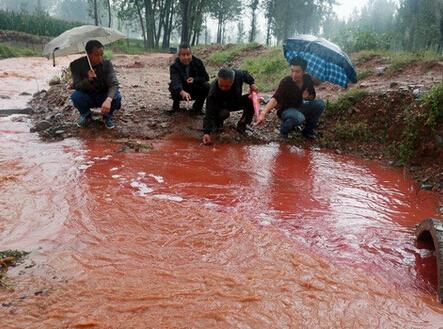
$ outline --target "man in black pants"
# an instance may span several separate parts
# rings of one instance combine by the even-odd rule
[[[173,101],[173,104],[171,114],[179,110],[179,105],[181,100],[187,100],[185,101],[195,100],[192,110],[192,114],[203,114],[203,105],[209,90],[209,76],[202,61],[193,55],[190,46],[187,44],[180,44],[178,51],[178,57],[170,67],[170,77],[171,81],[169,87]]]
[[[230,112],[243,110],[242,116],[237,125],[237,131],[244,134],[246,130],[246,125],[251,123],[254,113],[253,101],[249,98],[249,94],[242,95],[243,82],[250,85],[250,92],[254,91],[258,91],[253,77],[246,71],[226,68],[222,68],[218,73],[218,78],[212,83],[206,103],[206,113],[203,122],[203,128],[204,134],[203,139],[203,143],[207,145],[211,143],[210,133],[214,132],[223,127],[223,122],[230,116]]]

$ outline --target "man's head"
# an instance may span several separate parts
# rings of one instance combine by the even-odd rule
[[[180,61],[183,65],[188,65],[191,63],[192,59],[192,51],[190,45],[186,43],[183,43],[179,45],[178,53],[178,57]]]
[[[290,62],[292,79],[295,81],[301,81],[303,80],[303,76],[307,67],[307,63],[305,59],[298,57],[294,57]]]
[[[230,90],[234,82],[235,76],[235,71],[229,68],[223,68],[221,69],[220,69],[217,76],[218,78],[218,86],[222,91],[226,92]]]
[[[85,48],[89,58],[92,65],[96,65],[102,63],[103,61],[104,51],[104,47],[99,41],[95,40],[91,40],[86,43],[86,44]]]

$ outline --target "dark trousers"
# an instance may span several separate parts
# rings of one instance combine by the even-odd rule
[[[210,87],[208,81],[203,83],[194,83],[190,85],[186,83],[183,90],[191,95],[191,99],[195,101],[193,105],[193,111],[202,111],[205,100],[209,92]],[[183,100],[179,92],[174,91],[170,90],[171,94],[171,98],[173,99],[173,109],[178,111],[179,107],[179,101]]]
[[[312,134],[317,126],[321,115],[325,108],[325,103],[319,99],[320,100],[305,101],[301,107],[297,108],[291,108],[285,109],[282,113],[280,118],[281,122],[280,132],[282,135],[286,135],[292,131],[296,127],[305,123],[304,132],[308,134]]]
[[[217,112],[216,124],[217,128],[222,127],[224,120],[230,117],[230,112],[240,111],[243,110],[242,116],[239,123],[244,124],[250,124],[252,121],[254,113],[254,109],[252,101],[249,97],[249,94],[241,96],[239,103],[235,105],[230,108],[220,108]]]
[[[108,97],[107,92],[100,93],[96,94],[88,94],[84,92],[78,91],[74,91],[72,95],[71,94],[71,99],[75,107],[79,110],[80,114],[84,116],[90,114],[91,114],[90,108],[97,108],[101,107],[103,103],[106,99]],[[112,118],[113,112],[121,108],[121,96],[118,90],[117,91],[112,102],[110,112],[106,116]]]

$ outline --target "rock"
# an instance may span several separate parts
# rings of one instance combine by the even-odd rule
[[[170,127],[169,126],[169,123],[165,122],[161,122],[163,123],[160,123],[160,127],[165,129],[166,128]]]
[[[0,95],[0,99],[10,99],[10,97],[5,95]]]
[[[433,188],[433,184],[425,182],[426,183],[422,183],[421,185],[421,189],[426,190],[432,190]]]
[[[32,128],[31,127],[31,132],[39,132],[48,129],[51,125],[51,123],[49,121],[43,120],[39,122]]]
[[[370,87],[369,86],[369,84],[365,83],[360,83],[359,88],[363,88],[362,89]]]
[[[393,88],[398,87],[399,84],[397,84],[399,83],[394,81],[390,83],[390,88]]]
[[[435,136],[435,140],[438,146],[443,146],[443,138],[441,136],[437,135]]]
[[[419,99],[425,95],[425,91],[419,88],[415,88],[417,89],[414,89],[412,93],[415,98],[418,99]]]
[[[386,67],[385,66],[381,66],[376,68],[375,67],[375,72],[377,76],[381,76],[385,74],[386,70]]]
[[[31,94],[27,92],[23,92],[18,95],[20,96],[31,96]]]
[[[56,130],[54,133],[58,135],[60,135],[64,133],[66,131],[62,130]]]

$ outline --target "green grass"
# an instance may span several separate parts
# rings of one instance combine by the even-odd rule
[[[373,72],[370,70],[365,70],[361,71],[358,71],[357,74],[357,80],[359,81],[364,79],[370,76],[372,76]]]
[[[42,54],[34,50],[27,48],[16,47],[12,47],[6,44],[2,43],[0,43],[0,59],[19,57],[40,56]]]
[[[328,102],[327,105],[327,110],[333,113],[336,112],[334,113],[342,112],[347,110],[354,104],[359,102],[360,101],[369,94],[366,90],[358,89],[352,89],[346,93],[341,96],[337,101]]]
[[[247,52],[259,47],[261,45],[257,43],[251,43],[249,44],[232,44],[226,45],[226,48],[222,51],[218,51],[214,52],[209,56],[207,60],[209,65],[213,65],[220,66],[228,64],[237,58],[242,58],[244,52]]]
[[[246,58],[241,66],[241,68],[248,71],[253,75],[260,90],[265,91],[271,91],[276,89],[281,79],[291,73],[287,62],[284,58],[281,49],[274,48],[258,57],[252,57]]]
[[[368,123],[362,122],[353,123],[351,122],[337,122],[335,128],[335,134],[338,140],[346,141],[349,142],[353,141],[360,142],[367,142],[371,139],[372,135],[370,129],[367,124]]]

